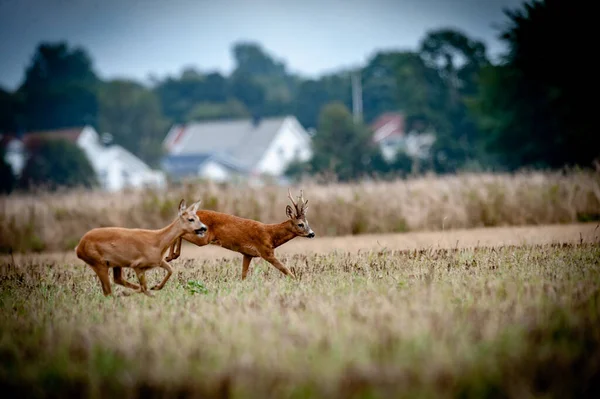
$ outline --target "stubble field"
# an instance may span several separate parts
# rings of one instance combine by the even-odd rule
[[[173,262],[175,272],[165,288],[152,298],[142,295],[104,298],[95,274],[69,253],[2,256],[0,272],[0,383],[3,394],[22,397],[337,397],[550,397],[590,397],[598,393],[600,372],[600,232],[596,224],[530,227],[350,237],[334,237],[311,240],[298,238],[280,248],[281,258],[299,276],[298,282],[287,279],[266,262],[254,260],[249,279],[240,282],[241,256],[213,247],[184,247],[181,259]],[[162,278],[162,271],[149,271],[149,285]]]

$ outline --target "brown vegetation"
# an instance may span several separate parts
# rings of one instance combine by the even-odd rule
[[[317,236],[336,236],[352,234],[415,231],[429,231],[488,226],[530,225],[598,220],[600,216],[600,172],[571,171],[567,173],[470,174],[442,177],[425,177],[389,182],[365,182],[353,184],[305,184],[292,190],[302,188],[311,201],[311,225]],[[0,199],[0,248],[3,252],[14,251],[72,250],[82,235],[91,228],[105,226],[157,228],[169,222],[174,216],[173,210],[182,197],[189,201],[201,197],[203,209],[214,210],[267,223],[276,223],[283,217],[287,196],[287,187],[271,187],[221,186],[205,182],[199,182],[179,188],[162,191],[125,192],[117,194],[83,191],[54,194],[16,195]]]

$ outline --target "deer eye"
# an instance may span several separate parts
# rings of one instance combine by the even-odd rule
[[[304,225],[303,223],[299,223],[298,226],[299,227],[301,228],[305,226]]]

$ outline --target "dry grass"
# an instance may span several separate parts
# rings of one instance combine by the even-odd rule
[[[353,234],[428,231],[493,226],[540,225],[595,220],[600,219],[600,172],[572,171],[565,175],[558,173],[521,173],[513,175],[487,174],[468,174],[444,177],[427,177],[391,182],[365,182],[358,184],[302,185],[310,205],[309,221],[318,236],[340,236]],[[184,187],[163,192],[150,191],[113,194],[90,192],[71,192],[56,194],[14,195],[0,199],[0,252],[23,252],[73,249],[83,233],[92,228],[102,226],[116,226],[154,228],[162,227],[173,219],[180,199],[184,198],[189,202],[199,198],[203,199],[203,207],[271,223],[284,221],[287,201],[287,187],[262,187],[222,186],[199,182]],[[300,187],[293,187],[296,195]]]
[[[552,397],[590,397],[600,381],[600,246],[586,243],[488,249],[378,251],[284,256],[299,277],[299,282],[288,281],[266,262],[256,261],[248,281],[240,282],[238,259],[184,260],[176,264],[173,278],[153,299],[140,295],[123,298],[104,298],[94,272],[80,264],[20,260],[18,264],[4,264],[0,270],[0,384],[4,394],[23,397],[75,396],[104,397],[334,397],[529,397],[545,395]],[[152,271],[150,280],[158,281],[163,273]]]

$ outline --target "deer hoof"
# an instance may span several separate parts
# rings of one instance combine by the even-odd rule
[[[158,285],[156,285],[154,286],[150,289],[155,291],[157,290],[161,290],[159,289],[163,288]]]
[[[150,297],[154,297],[154,294],[153,294],[148,291],[143,291],[144,294]]]

